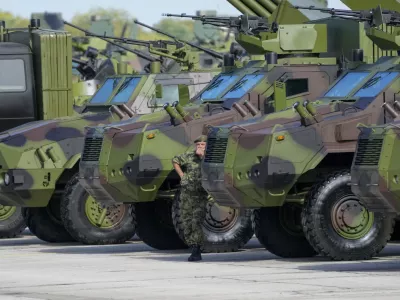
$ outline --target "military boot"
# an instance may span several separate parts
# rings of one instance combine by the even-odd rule
[[[201,251],[201,249],[199,245],[192,245],[192,252],[188,259],[188,261],[192,262],[194,261],[198,261],[202,260]]]

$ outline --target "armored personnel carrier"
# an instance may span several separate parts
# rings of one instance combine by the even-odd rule
[[[254,208],[254,224],[256,236],[268,251],[282,257],[308,257],[318,253],[336,260],[347,260],[368,259],[380,252],[390,238],[393,228],[393,219],[378,211],[370,211],[351,191],[350,169],[353,159],[358,135],[357,124],[390,124],[396,115],[388,113],[399,89],[399,57],[381,57],[373,64],[366,64],[347,70],[313,104],[309,99],[295,103],[292,108],[255,119],[211,128],[203,168],[203,187],[222,205],[244,208]],[[377,29],[382,25],[397,26],[396,13],[379,8],[362,11],[354,11],[327,9],[317,9],[332,13],[335,17],[351,18],[366,22],[366,35],[383,50],[397,50],[398,46],[393,32]],[[364,153],[361,147],[360,156]]]

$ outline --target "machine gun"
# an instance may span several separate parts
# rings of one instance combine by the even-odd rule
[[[207,24],[220,27],[233,28],[239,33],[243,33],[247,35],[257,35],[261,32],[271,31],[275,33],[278,29],[278,24],[274,22],[271,24],[268,23],[268,19],[263,17],[255,16],[243,15],[236,17],[219,17],[209,16],[201,15],[203,16],[188,15],[184,13],[180,14],[171,14],[167,13],[162,16],[172,17],[191,18],[191,19],[201,21],[203,25]]]
[[[308,6],[310,7],[302,6],[294,6],[294,8],[299,9],[314,10],[330,14],[334,17],[337,17],[345,19],[353,19],[351,20],[366,22],[369,27],[378,27],[383,24],[391,26],[400,26],[400,13],[395,11],[387,10],[382,10],[381,5],[377,6],[379,7],[368,10],[343,10],[331,8],[318,8],[314,6]]]
[[[66,21],[63,21],[63,23],[74,28],[79,30],[86,34],[88,36],[94,36],[109,43],[127,51],[131,53],[135,54],[139,57],[149,61],[152,62],[158,61],[161,62],[161,59],[157,58],[155,58],[141,51],[129,48],[114,42],[108,39],[107,39],[100,35],[97,35],[76,25],[73,24]]]
[[[225,58],[224,57],[224,55],[215,51],[206,48],[201,46],[199,46],[191,42],[186,41],[178,39],[177,37],[155,28],[135,20],[134,23],[147,28],[158,33],[166,36],[172,39],[176,42],[185,44],[204,52],[212,56],[221,59]]]
[[[102,35],[98,35],[92,33],[88,34],[88,36],[103,38],[105,38],[118,42],[118,46],[121,43],[147,47],[149,52],[152,54],[160,56],[160,60],[163,61],[163,58],[169,58],[180,63],[184,65],[191,71],[196,68],[197,61],[196,56],[183,42],[172,41],[164,40],[152,41],[148,41],[126,38],[120,38],[112,36]]]
[[[150,53],[161,56],[160,61],[163,62],[162,58],[169,58],[184,65],[191,71],[196,68],[199,60],[197,53],[193,52],[189,47],[193,47],[219,59],[223,59],[224,55],[214,51],[194,44],[190,42],[179,40],[175,37],[152,27],[135,20],[135,23],[143,26],[174,39],[174,41],[163,40],[153,41],[147,41],[128,38],[111,36],[104,35],[100,35],[86,31],[86,36],[96,37],[102,39],[113,40],[116,44],[121,46],[122,43],[147,47]]]

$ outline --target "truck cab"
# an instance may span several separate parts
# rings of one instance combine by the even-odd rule
[[[71,35],[65,31],[44,30],[40,29],[40,20],[31,20],[31,25],[25,29],[18,29],[6,28],[4,20],[0,22],[0,132],[36,120],[47,120],[59,117],[69,116],[73,114],[72,80],[72,56]]]

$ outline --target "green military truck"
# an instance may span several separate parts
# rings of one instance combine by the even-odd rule
[[[71,74],[72,70],[71,37],[67,32],[59,32],[47,31],[39,29],[39,21],[33,18],[30,25],[26,30],[7,28],[5,22],[0,21],[0,93],[1,97],[0,130],[5,131],[29,122],[73,115],[72,90]],[[25,227],[20,207],[12,207],[0,205],[0,237],[12,237],[20,233]],[[56,49],[61,49],[60,54]]]
[[[318,253],[336,260],[368,259],[381,251],[390,238],[393,228],[393,218],[387,217],[382,212],[369,211],[351,191],[350,169],[353,159],[358,135],[357,124],[389,124],[395,117],[380,107],[392,105],[400,88],[399,57],[381,57],[373,64],[360,65],[347,71],[313,104],[309,101],[297,102],[291,108],[246,123],[242,122],[211,128],[203,168],[203,187],[222,205],[255,209],[253,219],[256,235],[267,250],[281,257],[308,257]],[[397,26],[397,19],[388,18],[391,12],[383,11],[379,8],[365,11],[352,11],[326,10],[337,16],[360,18],[367,23],[366,35],[385,51],[399,49],[391,29],[386,32],[374,27],[384,23]]]

